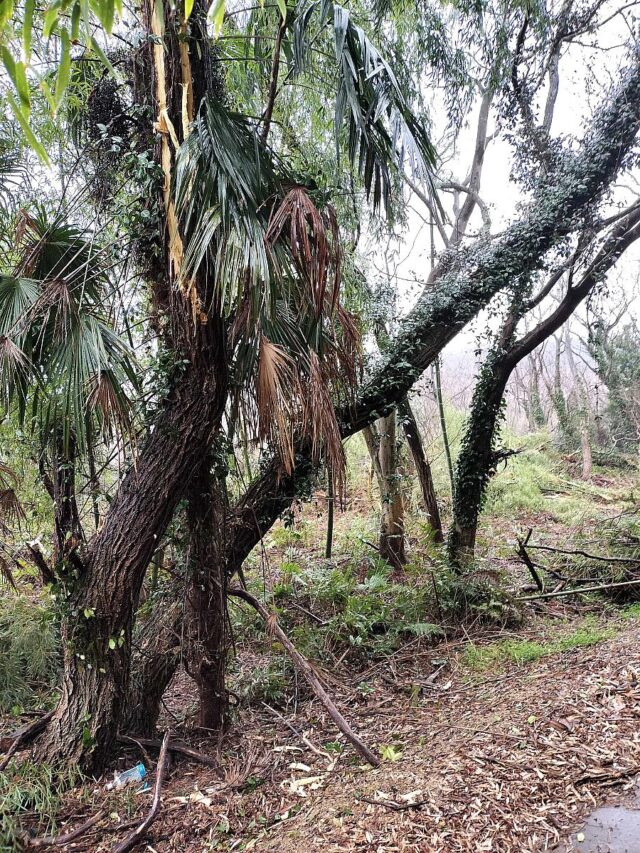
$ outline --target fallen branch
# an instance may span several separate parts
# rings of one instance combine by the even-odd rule
[[[528,545],[529,548],[567,555],[578,556],[582,556],[588,559],[611,563],[614,562],[627,564],[631,563],[640,565],[640,558],[628,558],[609,556],[596,555],[582,550],[571,550],[542,545]]]
[[[30,839],[26,843],[29,848],[39,848],[47,846],[62,846],[78,838],[107,816],[107,811],[103,810],[95,814],[79,825],[73,830],[57,836],[46,836]]]
[[[375,767],[379,766],[380,762],[378,757],[371,751],[351,728],[349,724],[340,713],[320,682],[311,664],[296,648],[277,622],[274,616],[253,596],[244,590],[237,588],[228,589],[228,594],[238,597],[245,601],[257,611],[264,620],[270,630],[278,639],[288,652],[294,663],[304,676],[318,698],[322,703],[339,729],[368,763]]]
[[[376,800],[365,797],[360,797],[358,801],[377,806],[381,806],[398,812],[415,809],[419,810],[425,805],[427,805],[429,801],[424,799],[413,803],[402,804],[391,800],[387,801],[383,800]]]
[[[532,534],[532,529],[530,528],[524,540],[517,538],[518,544],[517,554],[528,569],[539,591],[544,593],[544,585],[542,580],[528,554],[526,547]]]
[[[623,587],[635,586],[640,584],[640,579],[635,580],[624,581],[579,588],[574,588],[557,591],[543,593],[527,596],[517,598],[516,601],[520,602],[557,597],[566,596],[576,594],[583,594],[591,592]]]
[[[122,841],[113,848],[112,853],[126,853],[139,843],[146,833],[148,829],[156,818],[161,804],[161,792],[165,766],[168,752],[170,734],[170,730],[167,730],[164,735],[157,766],[154,793],[151,809],[145,818],[135,830]]]
[[[11,737],[11,743],[4,757],[0,763],[0,771],[4,770],[8,765],[13,755],[17,752],[21,745],[25,745],[35,738],[39,733],[45,729],[48,723],[53,718],[54,709],[39,718],[15,731]]]
[[[214,758],[185,745],[180,743],[171,742],[168,748],[169,752],[182,754],[198,762],[220,770],[220,765]],[[153,739],[141,737],[125,735],[119,735],[118,741],[124,743],[130,743],[138,746],[142,752],[143,747],[157,748],[161,750],[163,742]]]

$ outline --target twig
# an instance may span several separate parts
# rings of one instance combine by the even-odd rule
[[[56,836],[45,836],[38,838],[29,839],[27,846],[31,848],[38,848],[48,846],[62,846],[78,838],[107,816],[107,810],[101,810],[69,832]]]
[[[381,806],[397,812],[414,809],[419,809],[429,802],[426,800],[422,800],[412,803],[401,804],[394,801],[375,800],[365,797],[359,797],[359,800],[366,803],[377,806]]]
[[[520,602],[572,595],[584,594],[591,592],[605,590],[614,588],[634,586],[640,584],[640,579],[635,580],[625,581],[606,584],[602,584],[590,587],[574,588],[520,597],[515,600]]]
[[[53,718],[54,710],[51,711],[29,724],[20,728],[14,733],[12,742],[0,764],[0,771],[4,770],[8,765],[12,757],[18,750],[21,745],[29,742],[35,738],[39,733],[45,729],[48,723]]]
[[[253,596],[244,590],[237,588],[228,589],[228,594],[241,598],[256,610],[265,621],[269,629],[278,639],[288,652],[297,668],[302,672],[311,687],[339,729],[368,763],[375,767],[379,766],[380,762],[378,757],[371,751],[351,728],[349,724],[340,713],[320,682],[313,668],[307,659],[298,651],[289,638],[278,624],[274,616]]]
[[[186,756],[205,765],[220,769],[220,765],[214,758],[187,746],[176,742],[171,742],[169,746],[169,752],[178,753]],[[118,741],[126,743],[133,743],[137,745],[142,749],[143,746],[155,748],[161,748],[162,745],[160,741],[142,737],[136,737],[125,735],[119,735]]]
[[[286,725],[294,735],[298,737],[312,752],[323,757],[328,758],[332,757],[328,753],[317,748],[308,738],[305,734],[299,731],[275,709],[266,703],[262,702],[263,706],[272,713]]]
[[[154,793],[151,809],[140,825],[129,835],[122,841],[113,848],[112,853],[126,853],[139,843],[157,816],[161,803],[161,791],[169,743],[170,734],[170,730],[166,730],[164,736],[157,766]]]

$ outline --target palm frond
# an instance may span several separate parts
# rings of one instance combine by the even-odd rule
[[[328,314],[332,313],[338,301],[339,295],[341,253],[335,212],[329,205],[323,215],[315,205],[305,187],[293,186],[274,210],[266,232],[266,240],[271,247],[285,235],[292,259],[300,278],[308,287],[308,294],[317,320],[326,311],[325,302],[328,296]]]
[[[214,100],[207,100],[194,123],[192,131],[178,153],[176,168],[176,202],[187,236],[184,263],[186,277],[192,275],[205,263],[216,288],[216,295],[228,311],[237,304],[245,283],[253,290],[259,283],[266,291],[270,278],[270,265],[264,240],[264,208],[277,190],[278,185],[270,159],[260,150],[257,138],[245,117],[227,110]]]
[[[0,387],[5,407],[16,406],[19,420],[24,422],[29,403],[39,430],[41,443],[53,442],[59,451],[61,435],[63,452],[84,452],[87,446],[87,416],[94,417],[105,436],[130,433],[131,409],[126,389],[137,386],[133,355],[104,318],[108,279],[105,269],[105,252],[93,238],[59,217],[49,220],[42,209],[34,214],[21,211],[16,234],[20,257],[14,275],[0,277]]]
[[[291,473],[294,467],[293,436],[291,401],[295,398],[296,372],[294,361],[283,348],[273,343],[265,336],[260,335],[256,390],[256,400],[260,432],[258,437],[271,439],[278,448],[283,465],[287,473]]]

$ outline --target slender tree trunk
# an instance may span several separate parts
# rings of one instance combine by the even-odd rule
[[[404,503],[400,479],[396,422],[396,411],[377,422],[379,439],[378,455],[382,479],[381,486],[381,497],[382,503],[379,545],[380,554],[393,568],[396,575],[402,574],[403,566],[406,561],[404,539]]]
[[[590,480],[592,473],[592,455],[590,435],[590,407],[587,389],[583,378],[579,373],[575,361],[569,322],[565,328],[565,350],[570,371],[579,403],[580,435],[580,443],[582,459],[582,466],[581,479]]]
[[[415,466],[421,490],[424,507],[429,517],[434,534],[434,541],[440,543],[444,540],[440,515],[430,465],[425,453],[417,423],[408,400],[406,398],[399,407],[399,411],[405,435]]]
[[[440,359],[439,356],[434,359],[434,370],[436,397],[437,401],[441,431],[452,498],[454,495],[455,484],[454,477],[454,472],[446,422],[441,382]]]
[[[189,533],[189,546],[187,570],[187,587],[183,653],[187,670],[197,683],[199,694],[199,726],[216,731],[223,726],[226,708],[225,672],[226,636],[226,568],[224,546],[224,531],[227,520],[227,501],[222,485],[211,472],[212,459],[208,453],[203,459],[197,473],[193,478],[188,493],[187,518]]]
[[[335,498],[334,491],[333,476],[331,468],[327,466],[327,488],[328,492],[327,499],[328,514],[326,540],[325,555],[325,559],[331,559],[332,553],[334,522],[334,510]]]

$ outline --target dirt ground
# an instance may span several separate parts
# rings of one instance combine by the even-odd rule
[[[342,739],[316,701],[300,701],[295,715],[267,707],[241,713],[222,743],[179,729],[172,714],[190,700],[188,682],[180,677],[172,687],[163,724],[207,754],[220,756],[219,770],[176,756],[163,789],[163,809],[139,850],[195,852],[245,850],[297,853],[304,851],[447,851],[512,851],[571,850],[586,816],[599,805],[628,801],[640,770],[640,622],[615,616],[606,621],[616,635],[594,646],[577,648],[523,665],[510,664],[479,673],[470,669],[462,657],[464,642],[423,649],[416,643],[347,682],[326,673],[325,681],[338,705],[364,740],[383,756],[380,768],[367,767]],[[60,832],[68,831],[102,807],[109,814],[79,841],[56,849],[107,852],[140,820],[151,805],[151,791],[105,794],[103,782],[69,795]],[[564,625],[562,605],[548,605],[543,623],[535,616],[518,636],[536,639],[548,622]],[[141,755],[135,750],[122,755],[124,764],[134,764]],[[486,636],[475,643],[495,643],[495,637]]]

